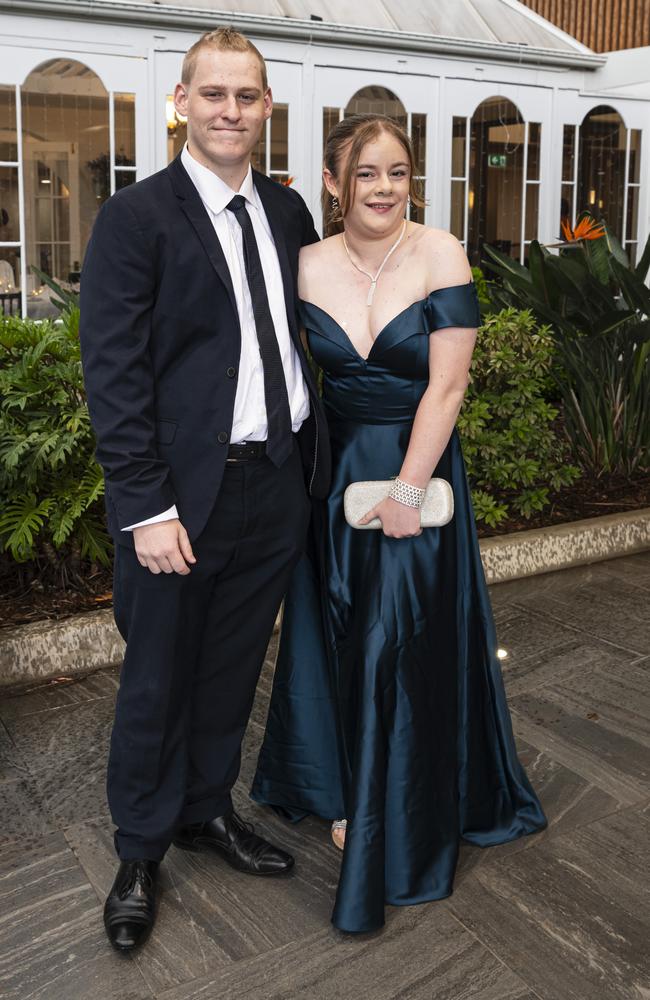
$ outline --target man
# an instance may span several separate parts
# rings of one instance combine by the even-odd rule
[[[251,170],[250,157],[273,107],[263,57],[247,39],[229,28],[205,34],[186,54],[175,106],[188,120],[188,144],[167,169],[113,196],[100,210],[85,258],[81,286],[81,343],[89,405],[97,440],[97,456],[105,472],[109,526],[116,542],[114,601],[116,623],[127,643],[108,763],[108,793],[120,866],[103,914],[108,937],[117,950],[131,951],[143,942],[154,924],[157,868],[171,842],[186,850],[213,852],[244,873],[278,875],[292,868],[293,858],[261,837],[233,811],[230,793],[239,769],[241,744],[269,637],[292,569],[301,553],[309,515],[308,494],[324,496],[330,475],[327,435],[314,381],[301,345],[295,317],[297,263],[300,246],[317,240],[309,211],[297,193]]]

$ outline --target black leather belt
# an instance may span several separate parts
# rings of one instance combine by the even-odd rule
[[[252,441],[250,442],[244,442],[236,444],[231,444],[228,449],[227,458],[228,461],[243,461],[262,458],[266,453],[266,441]]]

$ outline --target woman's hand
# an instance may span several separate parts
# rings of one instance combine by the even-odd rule
[[[395,538],[405,538],[417,536],[422,533],[420,510],[406,505],[387,497],[359,520],[360,525],[367,524],[377,516],[381,521],[384,535]]]

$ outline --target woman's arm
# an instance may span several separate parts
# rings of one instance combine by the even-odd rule
[[[403,481],[420,488],[425,488],[448,442],[457,419],[469,381],[469,369],[477,333],[476,329],[448,328],[430,334],[429,367],[429,384],[418,406],[409,444],[399,476]]]

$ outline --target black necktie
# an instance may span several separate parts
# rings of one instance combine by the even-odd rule
[[[243,196],[236,194],[227,207],[235,216],[242,230],[246,273],[249,287],[263,368],[265,400],[268,426],[267,455],[276,466],[281,466],[291,452],[293,447],[291,414],[282,360],[271,314],[263,271],[252,223]]]

